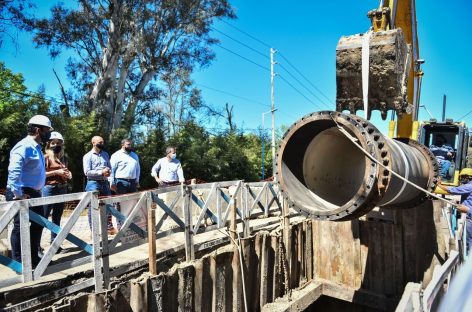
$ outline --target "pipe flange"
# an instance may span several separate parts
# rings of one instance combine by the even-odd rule
[[[378,152],[377,142],[373,139],[364,126],[361,121],[357,121],[356,116],[351,116],[337,112],[325,111],[321,111],[306,115],[293,124],[286,132],[279,146],[276,161],[277,174],[279,187],[283,196],[291,206],[302,214],[315,219],[322,220],[348,220],[364,214],[372,209],[380,195],[377,184],[377,180],[380,166],[366,157],[366,169],[363,183],[354,196],[349,201],[335,209],[329,210],[317,210],[316,207],[308,207],[293,199],[287,191],[290,187],[281,175],[283,162],[282,161],[287,144],[290,140],[296,136],[298,131],[313,122],[326,122],[330,125],[325,127],[328,129],[334,127],[338,124],[355,137],[364,149],[371,155],[376,155]]]

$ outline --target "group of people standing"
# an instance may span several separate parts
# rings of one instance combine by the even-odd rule
[[[67,184],[72,178],[64,152],[64,139],[62,135],[54,130],[48,117],[41,115],[36,115],[29,120],[27,128],[27,136],[15,145],[10,153],[10,160],[8,170],[8,177],[5,198],[9,201],[58,195],[67,194]],[[136,192],[139,187],[141,169],[138,155],[134,152],[132,139],[122,139],[121,148],[110,156],[104,149],[104,139],[99,136],[94,136],[91,141],[92,149],[83,156],[83,170],[87,180],[84,191],[98,192],[100,196],[110,196],[112,191],[118,194],[124,194]],[[176,157],[176,149],[169,146],[166,150],[166,156],[158,160],[152,169],[151,174],[161,187],[184,182],[183,171],[180,162]],[[33,267],[39,263],[42,254],[40,245],[43,227],[35,222],[31,222],[30,229],[31,254]],[[30,207],[31,211],[47,219],[52,213],[52,222],[59,227],[65,203],[58,203],[49,205]],[[14,218],[13,229],[11,234],[12,258],[21,263],[21,246],[20,221],[18,213]],[[108,234],[113,235],[118,232],[113,225],[111,215],[108,215]],[[88,215],[89,224],[91,227],[91,212],[89,208]],[[51,244],[57,234],[51,233]],[[40,146],[45,143],[44,155]]]

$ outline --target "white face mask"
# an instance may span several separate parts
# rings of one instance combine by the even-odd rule
[[[172,153],[174,154],[171,154],[171,159],[176,159],[176,153]]]

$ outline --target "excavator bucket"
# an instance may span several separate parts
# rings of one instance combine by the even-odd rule
[[[372,32],[364,50],[368,47],[368,51],[363,51],[363,44],[366,34],[360,34],[344,37],[339,40],[336,51],[336,82],[337,86],[336,107],[338,113],[347,110],[353,115],[358,110],[364,110],[364,100],[363,85],[368,86],[367,103],[368,111],[367,116],[369,120],[373,110],[379,110],[384,120],[387,116],[387,110],[395,110],[398,115],[411,111],[411,105],[407,101],[407,82],[411,65],[410,46],[406,43],[401,29],[393,29],[384,31]],[[365,73],[368,69],[367,81],[363,81],[363,65]],[[363,63],[363,53],[364,60],[368,60],[368,65]]]

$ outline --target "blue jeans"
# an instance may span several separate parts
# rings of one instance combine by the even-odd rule
[[[52,211],[52,222],[60,227],[60,223],[64,208],[64,203],[62,202],[60,203],[52,204],[43,206],[43,215],[48,219]],[[62,195],[67,193],[67,189],[66,185],[45,185],[42,190],[42,197],[54,196],[58,195]],[[50,241],[52,243],[56,236],[55,232],[51,232],[51,237]]]
[[[472,247],[472,219],[468,218],[466,218],[466,240],[467,250],[470,254],[471,251],[470,250]]]
[[[30,235],[31,255],[31,259],[33,267],[34,267],[39,263],[40,259],[38,255],[38,249],[40,245],[42,231],[44,227],[32,221],[30,223]],[[21,236],[20,221],[19,214],[15,214],[13,221],[13,228],[10,239],[11,243],[12,251],[12,259],[13,259],[21,263],[22,262],[21,247]],[[24,194],[28,194],[32,198],[37,198],[41,197],[41,192],[34,190],[30,188],[22,188]],[[36,206],[34,207],[30,207],[30,210],[42,216],[43,216],[43,206]],[[7,188],[5,195],[7,201],[13,201],[14,195],[12,191]]]
[[[112,194],[111,193],[108,180],[102,181],[88,180],[85,189],[86,192],[99,192],[99,196],[109,196]],[[112,219],[112,218],[111,214],[107,213],[108,227],[108,229],[113,228]],[[90,228],[92,227],[91,214],[91,210],[89,207],[88,212],[88,219]]]
[[[440,166],[440,176],[444,177],[442,178],[447,178],[449,173],[449,169],[451,165],[451,161],[443,159],[437,159]]]

